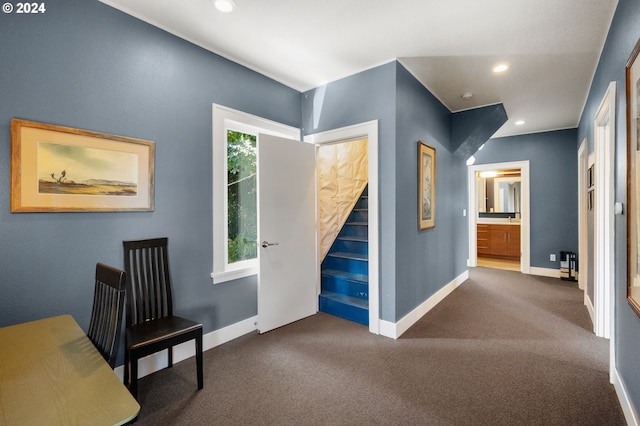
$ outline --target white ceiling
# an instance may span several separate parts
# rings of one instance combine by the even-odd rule
[[[300,91],[305,91],[397,59],[452,112],[498,103],[504,104],[509,120],[494,136],[502,136],[577,127],[579,119],[618,0],[269,0],[235,0],[237,7],[231,14],[223,14],[214,8],[211,0],[100,0],[105,3]],[[504,74],[494,74],[491,69],[499,62],[509,64],[509,69]],[[467,91],[475,95],[469,100],[462,100],[461,95]],[[516,120],[526,120],[523,126],[514,125]]]

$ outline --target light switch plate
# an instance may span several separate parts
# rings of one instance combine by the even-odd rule
[[[623,212],[623,206],[622,202],[615,202],[614,207],[614,214],[617,215],[621,215]]]

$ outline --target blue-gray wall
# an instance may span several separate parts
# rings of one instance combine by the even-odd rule
[[[466,159],[452,154],[451,122],[452,114],[402,66],[398,64],[396,106],[397,110],[396,151],[396,320],[399,320],[467,269],[468,245],[467,221],[462,213],[467,204]],[[418,231],[418,169],[417,160],[418,144],[420,140],[436,149],[436,204],[435,227],[427,230]]]
[[[615,200],[626,204],[626,140],[627,136],[626,125],[626,97],[625,66],[636,43],[640,37],[640,3],[636,0],[619,0],[619,1],[588,97],[579,127],[576,147],[585,137],[589,142],[589,152],[593,151],[594,142],[593,131],[593,121],[597,110],[610,82],[615,81],[617,85],[616,105],[616,130],[615,163]],[[627,264],[626,242],[627,230],[626,222],[627,218],[626,213],[615,217],[615,325],[616,365],[629,394],[629,398],[635,406],[636,413],[640,413],[640,369],[638,365],[640,350],[640,320],[626,302]]]
[[[559,269],[559,261],[551,262],[549,254],[554,253],[559,257],[559,251],[572,251],[577,253],[578,244],[577,151],[575,142],[577,133],[575,129],[498,138],[489,140],[483,149],[475,153],[476,164],[483,164],[530,160],[530,265],[535,267]]]
[[[96,261],[122,267],[122,240],[168,235],[177,312],[202,322],[208,332],[250,317],[257,314],[256,278],[212,285],[212,103],[217,103],[298,127],[300,123],[300,93],[96,1],[56,0],[47,4],[47,12],[41,15],[0,14],[0,205],[0,326],[66,313],[71,313],[82,327],[88,327]],[[20,118],[151,140],[156,142],[155,211],[122,213],[10,213],[10,123],[12,116]]]

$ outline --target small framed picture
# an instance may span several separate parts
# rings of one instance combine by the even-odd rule
[[[419,186],[418,204],[419,230],[423,230],[433,228],[435,224],[436,167],[436,149],[419,140],[418,163],[418,188]]]

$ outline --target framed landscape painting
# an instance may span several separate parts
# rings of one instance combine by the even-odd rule
[[[434,148],[421,141],[419,143],[418,168],[418,206],[419,228],[421,230],[429,229],[435,226],[435,208],[436,152]]]
[[[11,123],[11,212],[94,212],[117,211],[152,211],[154,207],[154,168],[155,144],[149,141],[30,121],[14,118]]]

